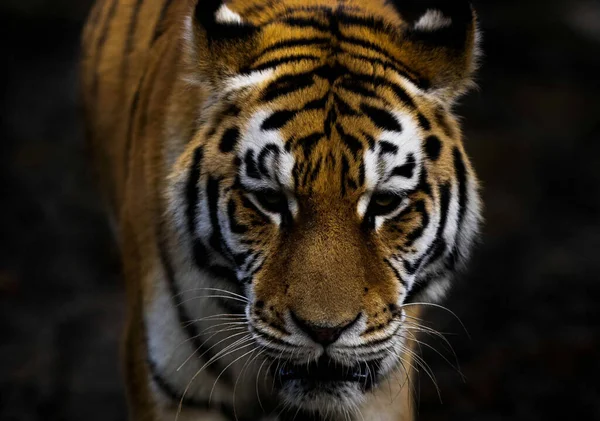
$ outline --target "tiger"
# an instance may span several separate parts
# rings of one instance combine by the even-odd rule
[[[482,218],[478,179],[464,148],[461,128],[454,109],[458,99],[472,87],[479,56],[477,15],[469,1],[387,0],[98,0],[92,7],[81,38],[81,96],[92,167],[116,234],[126,291],[127,315],[123,336],[122,361],[130,419],[137,421],[179,420],[216,421],[356,420],[407,421],[415,420],[415,381],[421,360],[416,347],[427,308],[443,299],[476,243]]]

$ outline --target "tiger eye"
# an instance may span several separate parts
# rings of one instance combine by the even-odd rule
[[[263,201],[272,205],[276,205],[282,203],[285,199],[282,194],[272,193],[266,193],[261,195],[263,196],[261,197]]]
[[[393,193],[382,193],[377,193],[373,194],[367,213],[372,216],[380,216],[388,214],[392,212],[396,209],[402,204],[403,200],[403,196],[398,195]]]
[[[383,195],[378,195],[374,197],[374,203],[382,207],[386,207],[390,205],[396,200],[396,196],[394,196],[390,194],[381,194]]]
[[[286,195],[282,193],[272,190],[262,190],[264,191],[255,192],[253,193],[256,199],[265,210],[269,212],[278,213],[284,213],[288,208],[288,203]]]

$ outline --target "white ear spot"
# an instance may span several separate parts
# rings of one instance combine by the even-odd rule
[[[243,22],[242,18],[239,14],[234,12],[224,3],[217,11],[215,14],[215,18],[216,22],[226,24],[231,24],[233,23],[241,25]]]
[[[452,22],[451,18],[447,17],[439,10],[430,9],[415,23],[414,28],[418,30],[425,31],[434,31],[445,28],[451,26]]]

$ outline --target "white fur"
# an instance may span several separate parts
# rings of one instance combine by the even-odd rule
[[[247,74],[242,74],[230,77],[225,82],[225,92],[229,92],[240,89],[253,86],[258,85],[272,78],[274,73],[274,69],[265,69],[263,70],[251,72]]]
[[[358,204],[357,211],[359,216],[364,217],[371,195],[377,191],[389,191],[401,193],[412,189],[418,184],[422,157],[421,147],[422,137],[421,131],[412,117],[403,111],[397,110],[392,113],[404,129],[401,133],[390,131],[381,131],[374,150],[366,149],[363,156],[365,169],[365,186],[367,191]],[[388,180],[390,174],[393,169],[406,163],[410,153],[414,156],[416,165],[412,178],[394,177]],[[387,154],[381,155],[379,143],[382,139],[397,146],[398,151],[395,155]],[[376,217],[375,224],[378,230],[386,220],[396,215],[401,210],[400,206],[396,211],[389,215]]]
[[[445,16],[441,11],[434,9],[430,9],[415,23],[414,28],[418,30],[429,32],[435,31],[441,29],[446,28],[452,25],[452,19]]]
[[[277,180],[270,180],[266,179],[258,180],[243,178],[245,184],[249,185],[257,189],[269,189],[278,190],[280,184],[290,191],[294,190],[294,182],[292,173],[295,161],[294,156],[285,150],[285,142],[279,131],[275,130],[271,130],[265,131],[261,129],[262,123],[273,113],[269,110],[266,109],[258,111],[251,117],[243,131],[243,136],[240,140],[239,152],[240,156],[244,156],[250,150],[255,151],[255,154],[261,151],[263,147],[269,144],[274,144],[278,146],[280,150],[279,158],[276,163],[277,171],[275,175]],[[242,174],[245,174],[245,163],[241,168]]]
[[[290,193],[294,188],[294,182],[292,173],[295,161],[294,156],[285,150],[285,141],[278,130],[262,130],[261,125],[272,114],[271,110],[264,109],[256,112],[249,120],[243,131],[243,135],[239,143],[239,156],[245,156],[251,149],[256,157],[266,145],[273,144],[279,148],[279,153],[276,158],[272,153],[268,158],[268,168],[272,171],[269,178],[254,179],[246,176],[246,165],[243,159],[240,168],[241,179],[244,185],[254,190],[270,189],[276,191],[280,191],[282,186],[286,190],[280,193],[287,195],[290,212],[295,216],[298,210],[298,206],[294,197]],[[278,226],[282,222],[281,215],[270,212],[263,208],[254,195],[250,194],[249,199]]]
[[[236,24],[240,25],[243,24],[243,20],[241,16],[237,13],[233,11],[224,3],[217,11],[215,15],[216,22],[226,24]]]

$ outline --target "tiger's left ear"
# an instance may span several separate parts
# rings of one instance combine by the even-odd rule
[[[476,15],[469,1],[461,0],[388,0],[388,4],[392,4],[402,19],[401,36],[403,60],[408,67],[418,73],[424,89],[434,92],[446,100],[451,102],[466,91],[472,84],[472,76],[477,66],[479,32],[478,34]]]

